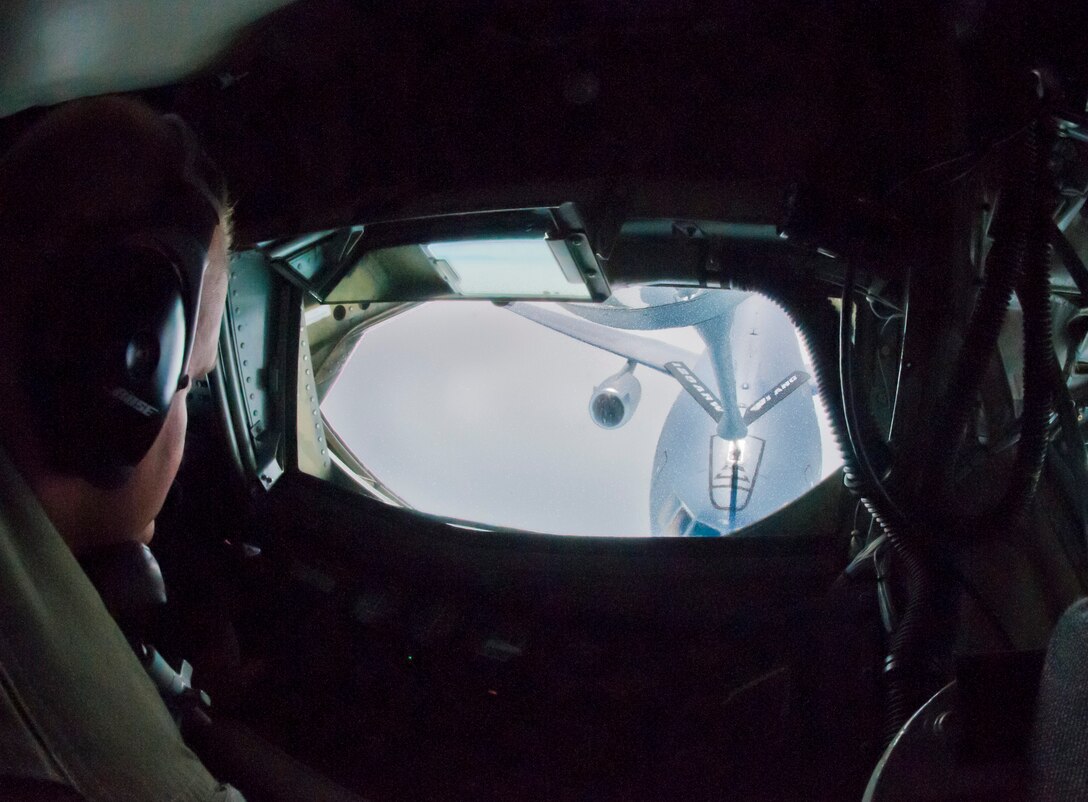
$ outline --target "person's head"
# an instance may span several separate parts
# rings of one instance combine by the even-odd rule
[[[149,435],[147,452],[113,475],[96,476],[67,459],[64,431],[80,431],[84,422],[69,426],[86,405],[99,403],[97,381],[79,375],[87,340],[93,340],[98,323],[131,314],[124,307],[145,292],[156,276],[142,276],[140,259],[111,258],[109,254],[122,253],[145,232],[180,232],[179,242],[197,242],[208,258],[197,310],[188,310],[196,323],[185,376],[199,379],[214,367],[219,328],[226,291],[229,224],[221,181],[180,120],[162,117],[138,102],[116,97],[73,102],[43,117],[0,160],[0,402],[0,443],[27,479],[60,532],[76,552],[124,539],[147,539],[180,463],[186,427],[184,380],[177,391],[169,384],[170,404]],[[48,364],[66,381],[69,367],[75,372],[61,403],[43,404],[38,373]],[[83,259],[84,253],[98,253],[100,243],[122,242],[124,249],[101,248],[106,257]],[[196,295],[182,291],[187,304]],[[182,277],[182,288],[196,285]]]

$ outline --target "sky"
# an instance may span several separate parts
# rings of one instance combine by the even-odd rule
[[[487,301],[437,301],[420,305],[367,330],[322,406],[327,422],[375,476],[409,504],[424,512],[494,526],[569,535],[649,536],[649,489],[655,449],[666,417],[682,389],[673,378],[641,366],[634,371],[642,386],[641,402],[628,424],[606,431],[592,422],[588,407],[594,387],[624,367],[625,360],[532,322]],[[706,350],[697,334],[689,328],[640,333],[697,353]],[[825,448],[824,474],[837,467],[836,457]]]
[[[584,281],[572,282],[564,276],[548,243],[543,238],[498,240],[441,242],[427,244],[427,249],[432,257],[449,263],[457,277],[456,292],[465,297],[549,297],[561,299],[589,299],[590,295]]]

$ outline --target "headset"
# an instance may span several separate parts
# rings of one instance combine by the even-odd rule
[[[178,116],[166,115],[161,118],[173,134],[181,158],[175,183],[167,187],[163,201],[145,218],[73,238],[56,254],[47,254],[43,272],[47,278],[29,315],[24,376],[48,466],[62,474],[79,476],[101,487],[121,485],[150,449],[162,429],[174,395],[189,384],[189,370],[211,237],[221,218],[221,204],[211,185],[222,180],[211,161],[200,149],[190,128]]]

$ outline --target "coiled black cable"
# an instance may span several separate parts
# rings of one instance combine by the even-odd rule
[[[836,312],[819,286],[795,281],[785,282],[769,273],[752,273],[732,279],[732,288],[761,292],[785,309],[811,357],[816,384],[825,397],[834,397],[833,388],[844,393],[844,403],[827,405],[831,428],[844,462],[844,484],[859,496],[868,511],[887,536],[902,570],[903,588],[906,600],[884,663],[888,697],[884,734],[889,741],[918,705],[919,678],[924,672],[921,651],[924,641],[926,614],[933,584],[926,565],[912,539],[906,535],[907,519],[886,488],[892,456],[867,406],[857,403],[854,391],[850,338],[854,293],[854,268],[848,261],[840,314]]]
[[[870,453],[874,445],[885,446],[872,432],[861,432],[866,418],[859,407],[856,390],[852,337],[854,306],[855,265],[851,260],[846,266],[839,320],[838,354],[844,429],[862,476],[856,488],[870,514],[884,532],[900,566],[905,604],[889,644],[884,666],[887,699],[885,708],[884,741],[889,743],[921,701],[919,690],[927,673],[923,652],[928,611],[934,588],[930,571],[917,545],[919,537],[907,535],[909,519],[888,488],[890,464],[880,469]]]
[[[890,488],[891,452],[868,408],[858,401],[854,378],[852,334],[856,265],[848,259],[839,315],[818,288],[754,272],[733,278],[731,287],[761,292],[785,308],[811,356],[817,387],[826,394],[837,385],[844,403],[828,405],[833,434],[843,457],[845,485],[856,493],[888,538],[900,566],[905,602],[884,663],[887,692],[885,736],[889,741],[917,707],[928,674],[923,650],[935,585],[924,548],[927,527],[936,522],[917,505],[899,501]],[[1024,158],[1006,185],[1005,200],[1008,226],[991,250],[987,274],[950,387],[946,391],[938,420],[937,442],[959,444],[978,394],[987,360],[993,352],[1013,290],[1017,292],[1025,312],[1025,395],[1020,444],[1013,479],[1004,502],[987,520],[992,522],[1020,514],[1034,496],[1045,459],[1051,404],[1049,384],[1045,372],[1051,350],[1048,269],[1049,214],[1046,207],[1049,141],[1042,121],[1029,125],[1023,140]],[[946,476],[950,468],[944,464],[930,475]],[[959,448],[951,447],[942,452],[950,462]]]
[[[935,442],[948,446],[934,455],[928,496],[950,485],[959,448],[1010,303],[1013,291],[1017,293],[1023,312],[1024,344],[1024,399],[1017,456],[1008,487],[996,509],[974,517],[957,516],[957,530],[985,532],[1014,523],[1030,505],[1042,473],[1048,444],[1047,431],[1054,403],[1048,373],[1052,354],[1049,267],[1050,254],[1049,159],[1052,139],[1046,124],[1042,120],[1031,123],[1022,139],[1023,157],[1002,190],[995,240],[988,257],[985,280],[978,297],[965,340],[935,421]]]
[[[1028,239],[1024,270],[1016,290],[1023,313],[1024,362],[1024,395],[1017,457],[1008,489],[998,510],[999,519],[1014,521],[1027,510],[1034,498],[1044,468],[1049,442],[1049,426],[1054,407],[1051,373],[1054,358],[1049,273],[1051,249],[1049,233],[1051,223],[1049,201],[1049,169],[1050,138],[1039,132],[1034,146],[1038,151],[1031,156],[1035,166],[1030,204]],[[1044,130],[1040,122],[1032,128],[1040,132]]]

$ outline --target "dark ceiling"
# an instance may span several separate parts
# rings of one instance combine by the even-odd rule
[[[262,239],[340,223],[427,212],[579,199],[604,205],[681,203],[684,196],[716,194],[734,219],[764,219],[776,215],[789,182],[827,182],[857,194],[877,193],[927,164],[976,147],[1017,122],[1026,72],[1045,54],[1082,110],[1087,51],[1073,37],[1088,29],[1088,4],[1081,2],[789,2],[680,2],[558,3],[534,0],[461,3],[436,9],[417,1],[391,4],[304,0],[267,17],[248,30],[212,69],[179,85],[143,93],[153,103],[179,111],[193,121],[232,182],[240,240]],[[32,110],[7,121],[7,135],[36,115]]]

